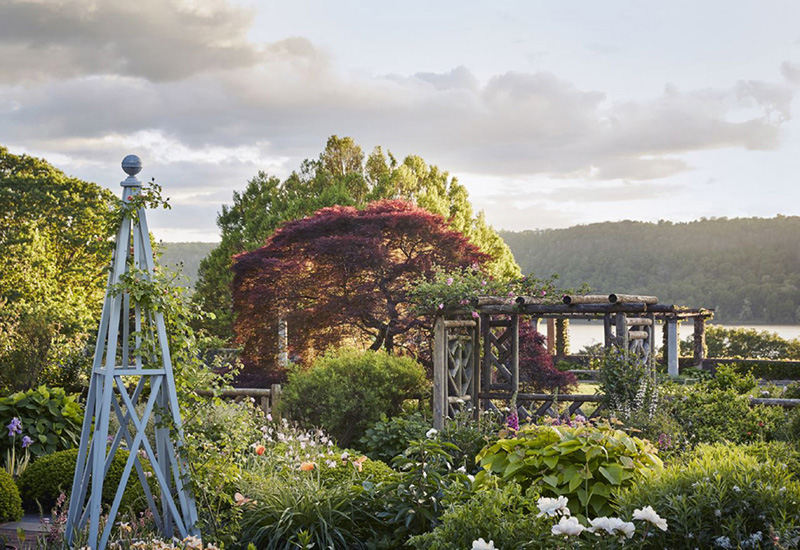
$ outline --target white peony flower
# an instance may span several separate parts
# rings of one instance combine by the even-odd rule
[[[570,512],[568,508],[568,500],[565,496],[560,496],[554,500],[554,498],[542,497],[537,501],[537,506],[541,512],[536,516],[539,517],[545,516],[552,517],[558,515],[570,516]]]
[[[426,433],[426,437],[428,438],[432,438],[434,437],[438,434],[438,430],[434,429],[436,428],[432,428]]]
[[[577,518],[573,517],[561,517],[558,523],[552,527],[551,531],[553,535],[576,536],[581,534],[585,529],[579,522]]]
[[[650,505],[643,508],[635,510],[633,514],[633,519],[646,521],[657,527],[663,531],[666,531],[668,527],[667,521],[659,516]]]
[[[635,524],[628,522],[626,522],[618,518],[600,517],[588,521],[592,526],[586,530],[599,535],[604,531],[608,534],[620,536],[621,540],[624,537],[631,538],[635,531]]]
[[[493,541],[491,539],[488,543],[482,538],[477,539],[479,540],[473,541],[472,546],[472,550],[497,550],[494,545]]]

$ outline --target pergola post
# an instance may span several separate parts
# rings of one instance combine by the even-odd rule
[[[706,318],[702,316],[694,317],[693,350],[694,367],[703,368],[703,364],[705,357],[706,350],[705,333],[705,324]]]
[[[435,429],[440,430],[444,428],[444,419],[448,408],[447,397],[447,334],[444,317],[440,315],[436,317],[434,328],[433,365],[433,423]]]
[[[678,319],[673,317],[665,320],[666,343],[665,354],[669,377],[677,377],[679,374],[679,354]]]

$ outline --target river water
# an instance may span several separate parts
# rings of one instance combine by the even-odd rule
[[[580,321],[572,320],[569,325],[569,331],[570,353],[577,353],[585,346],[603,343],[603,320]],[[800,325],[721,325],[727,328],[746,328],[777,333],[781,337],[788,340],[800,338]],[[692,336],[693,332],[693,323],[681,323],[679,327],[679,336],[682,340]],[[662,324],[656,323],[655,343],[659,349],[662,341]],[[541,320],[538,327],[540,332],[546,334],[546,322]]]

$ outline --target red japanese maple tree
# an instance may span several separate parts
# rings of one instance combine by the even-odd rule
[[[322,209],[309,217],[287,223],[269,238],[264,247],[235,257],[233,289],[236,334],[247,362],[273,371],[277,348],[277,319],[282,316],[288,321],[291,349],[300,357],[307,358],[332,346],[344,343],[367,343],[374,350],[383,349],[391,353],[395,348],[418,340],[421,320],[411,315],[405,291],[408,282],[433,271],[434,265],[450,270],[490,259],[460,233],[449,229],[444,218],[404,201],[387,200],[371,203],[363,210],[338,206]]]

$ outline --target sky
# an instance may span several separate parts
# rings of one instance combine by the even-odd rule
[[[543,229],[622,219],[688,221],[699,218],[800,215],[800,121],[793,116],[800,104],[800,3],[795,0],[676,0],[426,1],[327,0],[0,0],[0,143],[14,153],[42,157],[69,174],[120,192],[120,160],[129,153],[140,155],[144,166],[140,178],[161,183],[174,208],[148,215],[154,234],[165,241],[217,241],[216,214],[260,170],[285,178],[307,158],[317,158],[330,135],[350,136],[368,153],[377,145],[401,158],[413,153],[449,172],[468,189],[473,204],[497,230]]]

